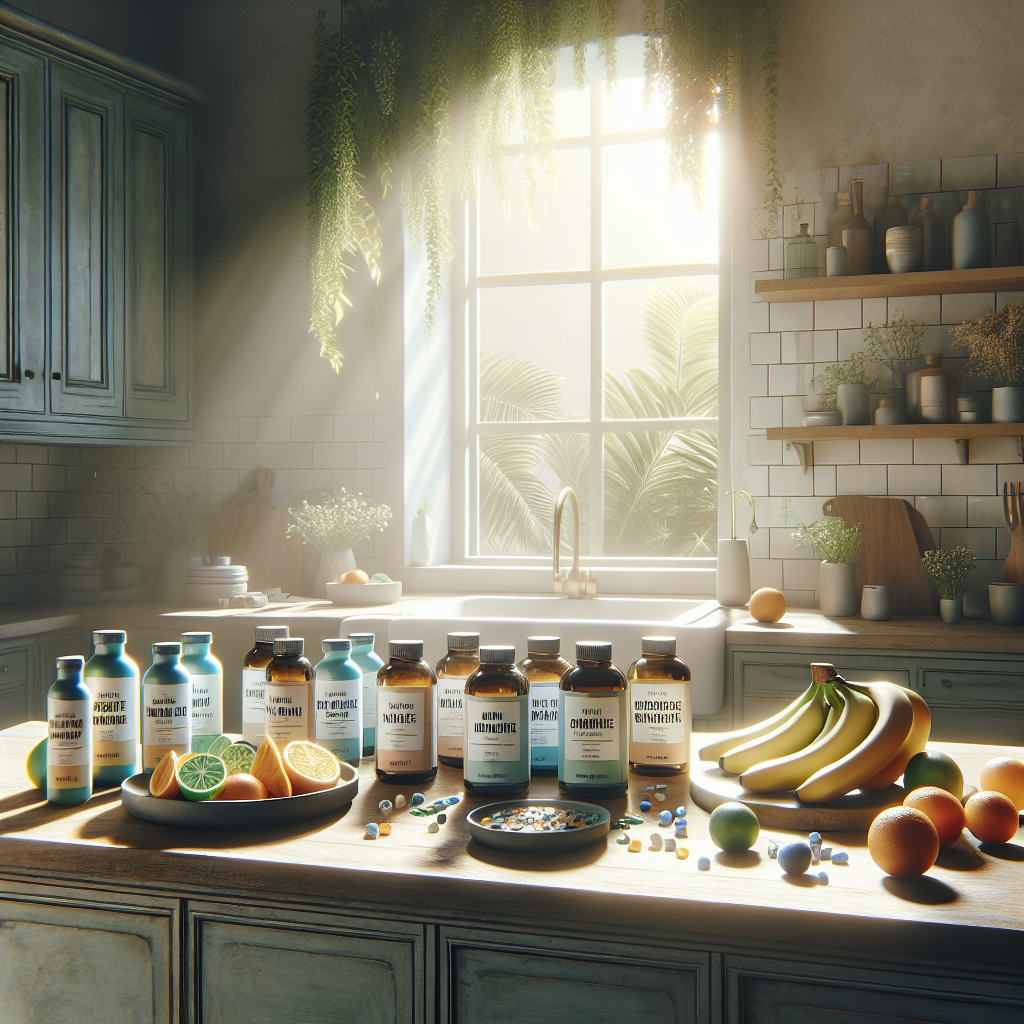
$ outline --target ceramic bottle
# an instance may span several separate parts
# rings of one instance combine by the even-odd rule
[[[890,227],[904,226],[908,225],[908,213],[899,196],[890,196],[887,205],[876,213],[873,229],[873,273],[878,274],[891,273],[886,256],[886,232]]]
[[[377,672],[376,774],[382,782],[399,784],[431,781],[437,775],[437,728],[435,712],[436,675],[423,659],[423,642],[418,640],[389,641],[389,662]]]
[[[855,179],[851,184],[853,216],[843,229],[841,242],[847,249],[847,275],[852,276],[867,275],[872,273],[873,259],[873,235],[871,227],[864,215],[863,181]]]
[[[181,664],[181,642],[158,642],[152,646],[152,663],[142,678],[142,737],[143,771],[152,772],[167,753],[173,751],[180,756],[191,751],[191,677]]]
[[[223,666],[211,652],[212,633],[202,631],[182,633],[183,653],[181,664],[192,678],[192,735],[215,736],[223,734]]]
[[[63,656],[56,659],[57,677],[47,691],[47,750],[46,795],[48,802],[63,806],[76,806],[91,798],[93,785],[92,717],[93,700],[91,691],[83,680],[84,659],[80,656]]]
[[[373,756],[375,749],[376,719],[376,691],[377,673],[384,664],[374,651],[375,633],[357,633],[348,635],[352,644],[351,659],[361,670],[363,679],[362,702],[363,727],[362,732],[362,756]]]
[[[125,653],[126,633],[121,630],[100,630],[93,633],[93,654],[84,666],[83,677],[92,694],[93,762],[93,783],[96,788],[115,786],[140,771],[139,752],[139,716],[140,674],[138,665]]]
[[[655,776],[677,775],[686,770],[689,759],[691,720],[691,674],[688,666],[676,656],[676,638],[672,636],[642,637],[642,655],[631,666],[627,675],[630,685],[630,721],[629,766],[634,773]]]
[[[968,195],[966,204],[954,219],[952,234],[952,269],[957,270],[976,268],[983,268],[991,266],[991,224],[988,214],[976,203],[976,193],[972,190]]]
[[[315,685],[314,690],[316,743],[335,754],[338,759],[358,768],[362,749],[362,715],[361,711],[362,671],[350,658],[351,640],[338,638],[322,640],[323,659],[315,666]]]
[[[954,418],[956,378],[954,374],[942,367],[942,354],[931,354],[926,357],[926,368],[907,374],[907,395],[908,411],[913,408],[918,423],[952,423]]]
[[[242,674],[242,735],[244,740],[258,747],[265,734],[265,696],[266,668],[273,657],[273,644],[276,639],[288,637],[289,626],[261,626],[255,628],[255,647],[248,652],[243,661]]]
[[[440,659],[435,668],[437,679],[437,703],[438,759],[440,763],[453,767],[463,767],[464,701],[465,680],[480,666],[479,651],[480,634],[476,632],[454,632],[447,635],[448,651],[444,658]]]
[[[946,222],[935,210],[929,197],[925,196],[921,200],[921,208],[915,216],[913,224],[921,230],[921,271],[949,270],[946,239]]]
[[[837,194],[837,208],[829,216],[827,225],[828,239],[828,247],[842,246],[842,231],[853,217],[850,190],[839,190]]]

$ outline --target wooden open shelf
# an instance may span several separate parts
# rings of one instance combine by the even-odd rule
[[[755,282],[755,293],[769,302],[791,302],[921,295],[1024,290],[1024,266],[987,268],[894,274],[778,280],[760,280]]]
[[[914,439],[919,438],[954,439],[961,464],[969,464],[969,446],[972,439],[991,437],[1016,437],[1018,456],[1024,460],[1024,423],[992,423],[970,424],[957,423],[952,424],[914,424],[767,428],[767,440],[785,440],[787,447],[796,446],[800,463],[806,471],[813,464],[811,444],[815,441],[850,439]]]

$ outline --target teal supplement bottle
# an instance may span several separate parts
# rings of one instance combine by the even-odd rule
[[[151,647],[153,660],[142,679],[142,730],[143,772],[152,772],[166,754],[173,750],[179,757],[191,751],[191,676],[181,664],[182,645],[178,642],[158,642]]]
[[[88,800],[93,792],[92,710],[93,702],[92,694],[83,679],[84,657],[75,655],[56,658],[57,677],[47,692],[47,766],[46,789],[48,802],[62,806],[77,806]]]
[[[376,748],[376,721],[377,699],[376,687],[377,673],[385,664],[374,652],[375,633],[355,633],[348,636],[352,645],[351,660],[361,671],[363,680],[362,687],[362,756],[374,756]]]
[[[464,786],[467,793],[482,796],[509,796],[525,792],[529,788],[531,773],[530,723],[530,681],[515,664],[515,647],[494,645],[479,647],[480,666],[467,678],[464,694],[464,723],[463,762]]]
[[[96,789],[114,787],[140,771],[139,728],[140,672],[138,665],[125,653],[126,633],[122,630],[99,630],[93,632],[93,654],[85,664],[83,678],[92,695],[93,759],[93,784]]]
[[[362,749],[362,670],[350,659],[351,641],[347,639],[326,639],[321,643],[325,657],[315,666],[315,740],[318,745],[331,751],[338,759],[358,768]]]
[[[558,720],[559,686],[561,678],[572,667],[560,655],[560,638],[553,636],[532,636],[527,638],[528,656],[517,664],[530,682],[530,719],[532,772],[539,775],[552,775],[558,771]]]
[[[192,701],[191,736],[216,736],[223,733],[223,666],[211,651],[213,637],[211,632],[198,631],[182,633],[183,651],[181,665],[192,678]]]
[[[559,786],[567,795],[584,799],[617,797],[625,794],[628,786],[628,686],[625,676],[612,662],[612,644],[607,642],[581,641],[576,646],[577,664],[561,679],[558,724],[558,770]]]

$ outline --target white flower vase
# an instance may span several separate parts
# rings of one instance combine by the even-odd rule
[[[432,564],[432,548],[433,538],[432,519],[429,514],[418,515],[413,519],[411,529],[410,562],[412,566],[424,567]]]
[[[184,607],[187,601],[186,569],[190,566],[192,557],[202,555],[202,551],[198,548],[176,545],[168,545],[163,549],[157,572],[157,590],[160,600]]]
[[[351,547],[347,547],[327,552],[322,552],[314,586],[314,596],[320,598],[328,598],[326,586],[327,582],[337,582],[341,575],[356,568],[356,560]]]
[[[751,595],[749,556],[746,539],[720,539],[718,543],[718,553],[716,577],[716,599],[721,606],[740,607],[747,604]]]
[[[824,615],[836,617],[851,617],[858,615],[859,605],[856,578],[857,566],[849,563],[835,563],[823,561],[821,565],[820,590],[820,609]]]
[[[948,624],[957,624],[961,622],[963,618],[963,595],[961,591],[954,599],[940,599],[940,615],[943,621]]]

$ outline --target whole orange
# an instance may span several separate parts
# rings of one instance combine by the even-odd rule
[[[218,800],[259,800],[268,798],[268,792],[266,787],[260,780],[249,774],[243,773],[236,773],[228,777],[222,790],[216,798]]]
[[[1024,762],[1008,757],[997,757],[987,762],[980,771],[981,790],[998,792],[1008,797],[1015,805],[1018,811],[1024,810]]]
[[[964,808],[967,828],[980,841],[986,843],[1006,843],[1016,834],[1019,823],[1018,811],[1012,800],[1004,794],[992,791],[982,791],[970,796]]]
[[[948,846],[960,839],[965,823],[965,815],[963,807],[959,800],[948,791],[935,787],[921,787],[907,794],[903,803],[905,807],[912,807],[922,812],[931,820],[937,831],[941,846]]]
[[[758,621],[769,623],[778,622],[785,614],[787,610],[787,604],[786,599],[782,592],[775,589],[766,587],[756,591],[751,595],[748,606],[751,617]]]
[[[900,806],[883,810],[873,821],[868,832],[868,849],[873,860],[884,872],[895,877],[904,877],[920,875],[931,868],[938,856],[940,845],[938,833],[932,821],[921,811],[915,808]]]

